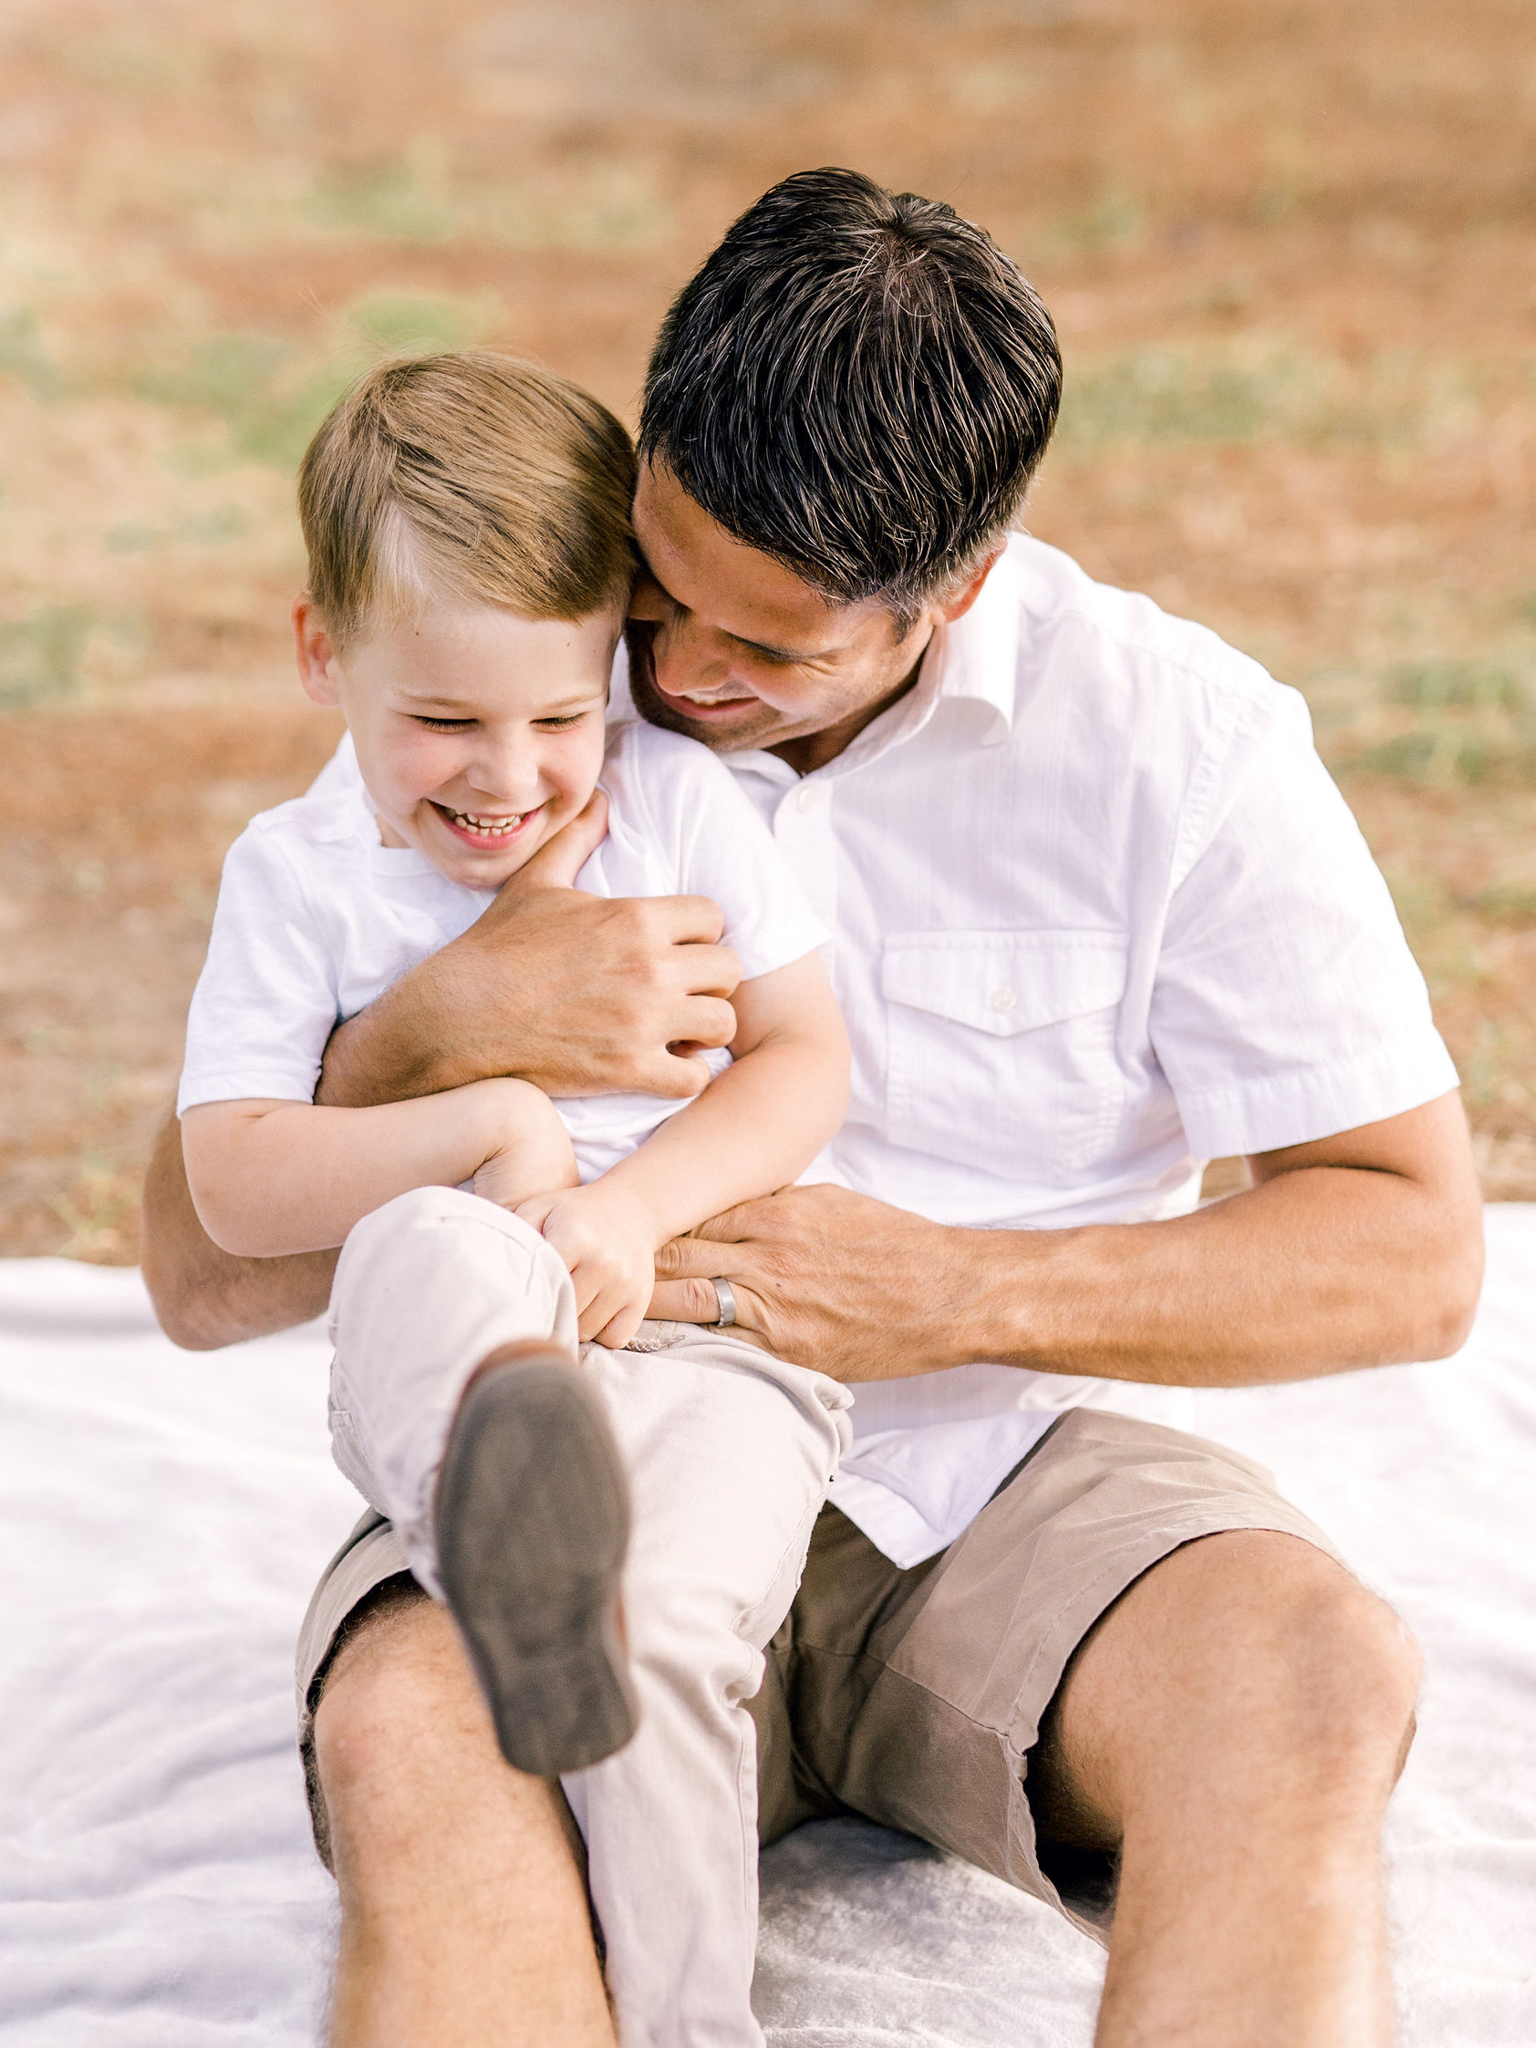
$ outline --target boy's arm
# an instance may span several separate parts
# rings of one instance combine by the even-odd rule
[[[811,955],[741,985],[735,998],[740,1024],[732,1065],[689,1105],[660,1125],[638,1149],[596,1180],[569,1193],[543,1194],[519,1207],[518,1213],[542,1232],[566,1262],[575,1283],[580,1335],[615,1347],[627,1343],[646,1312],[654,1281],[653,1256],[660,1245],[746,1197],[746,1190],[772,1190],[795,1179],[836,1131],[846,1110],[849,1087],[847,1034],[820,960]]]
[[[813,953],[785,967],[740,984],[734,999],[739,1029],[731,1048],[733,1063],[699,1097],[656,1129],[643,1145],[603,1175],[599,1183],[643,1203],[656,1224],[658,1245],[693,1228],[737,1202],[793,1182],[839,1129],[849,1100],[849,1049],[846,1030],[820,957]]]
[[[186,1179],[180,1124],[173,1109],[162,1122],[145,1179],[141,1271],[160,1325],[175,1344],[187,1350],[208,1351],[292,1327],[325,1313],[338,1255],[334,1250],[276,1259],[236,1258],[217,1247],[201,1225]]]
[[[495,1179],[494,1198],[511,1202],[537,1190],[574,1184],[576,1176],[570,1140],[548,1097],[525,1082],[493,1078],[430,1097],[360,1109],[338,1109],[291,1101],[244,1100],[207,1103],[188,1109],[182,1117],[182,1142],[191,1197],[206,1233],[222,1251],[245,1259],[320,1252],[339,1245],[359,1218],[402,1193],[424,1186],[454,1185],[485,1173]]]
[[[701,1085],[700,1062],[671,1055],[672,1044],[724,1045],[735,1026],[729,997],[738,976],[733,956],[719,944],[720,910],[698,898],[614,900],[582,895],[569,885],[604,830],[602,807],[596,801],[506,884],[489,911],[467,933],[411,971],[374,1005],[338,1028],[328,1048],[316,1098],[334,1106],[375,1105],[510,1071],[558,1096],[633,1090],[667,1096],[688,1095]],[[239,1259],[219,1249],[199,1221],[186,1181],[180,1128],[173,1115],[162,1126],[144,1185],[142,1272],[162,1327],[183,1348],[209,1350],[293,1326],[324,1312],[336,1258],[330,1251],[289,1258]]]

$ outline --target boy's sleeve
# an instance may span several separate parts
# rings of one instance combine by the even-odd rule
[[[178,1094],[177,1113],[206,1102],[253,1099],[312,1100],[326,1043],[338,1020],[335,980],[312,907],[299,875],[275,835],[259,826],[248,827],[226,857],[205,965],[193,995],[188,1019],[185,1061]]]
[[[720,905],[725,920],[724,941],[737,952],[747,981],[792,963],[827,942],[829,936],[756,810],[724,764],[699,743],[655,733],[645,780],[645,799],[659,837],[676,845],[679,892],[708,896]],[[665,748],[654,747],[654,739],[673,742]]]

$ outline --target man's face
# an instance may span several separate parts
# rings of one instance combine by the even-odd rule
[[[635,705],[649,720],[723,750],[778,748],[802,771],[834,757],[871,718],[909,687],[943,605],[928,605],[902,638],[888,609],[875,600],[846,606],[831,602],[770,556],[736,541],[687,494],[663,465],[644,464],[633,511],[637,537],[647,566],[637,580],[626,628]]]

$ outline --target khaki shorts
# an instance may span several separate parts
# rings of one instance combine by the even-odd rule
[[[1090,1932],[1101,1934],[1112,1912],[1112,1872],[1041,1862],[1026,1786],[1027,1758],[1068,1662],[1101,1615],[1151,1566],[1191,1540],[1234,1529],[1293,1534],[1337,1559],[1336,1550],[1307,1518],[1281,1498],[1264,1467],[1209,1441],[1104,1411],[1078,1408],[1056,1422],[958,1540],[935,1559],[905,1570],[893,1564],[835,1507],[821,1511],[793,1611],[770,1645],[766,1678],[752,1709],[758,1732],[761,1840],[769,1843],[808,1819],[850,1812],[924,1838],[1057,1907]],[[324,1853],[325,1831],[308,1730],[332,1658],[360,1604],[407,1569],[390,1524],[370,1511],[327,1568],[303,1624],[296,1661],[301,1718],[317,1837]]]

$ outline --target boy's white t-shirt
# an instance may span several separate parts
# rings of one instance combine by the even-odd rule
[[[415,850],[383,847],[373,807],[361,783],[326,776],[309,793],[254,818],[226,857],[207,958],[190,1009],[177,1113],[207,1102],[251,1099],[312,1101],[326,1043],[337,1023],[362,1010],[405,972],[470,928],[495,896],[448,880]],[[576,877],[579,890],[610,897],[698,894],[715,900],[724,915],[724,941],[737,952],[746,981],[789,964],[825,943],[827,936],[754,807],[722,763],[698,742],[642,724],[612,729],[600,785],[609,797],[608,835]],[[586,1182],[625,1157],[686,1102],[635,1093],[556,1100]],[[722,1050],[707,1056],[713,1074],[730,1062]]]

